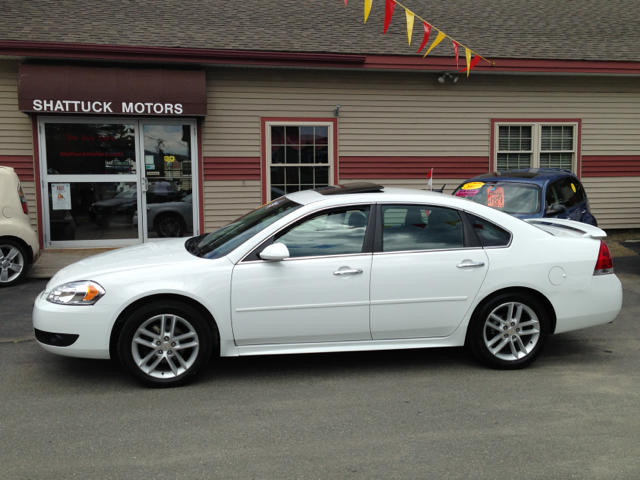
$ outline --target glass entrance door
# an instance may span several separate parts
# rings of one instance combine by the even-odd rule
[[[159,120],[109,119],[51,118],[41,117],[39,121],[44,235],[45,246],[80,247],[123,246],[166,237],[183,237],[199,234],[197,220],[197,181],[196,124],[194,120]]]
[[[145,214],[142,220],[142,232],[145,240],[170,237],[185,237],[194,235],[194,190],[193,175],[195,135],[195,122],[141,122],[140,126],[142,154],[141,177],[142,207]]]

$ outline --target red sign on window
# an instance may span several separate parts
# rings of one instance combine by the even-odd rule
[[[491,207],[498,208],[504,208],[504,189],[501,187],[494,187],[488,190],[488,201],[487,205]]]

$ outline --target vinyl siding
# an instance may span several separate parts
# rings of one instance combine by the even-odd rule
[[[204,181],[204,196],[205,200],[204,213],[204,232],[210,232],[229,223],[239,217],[261,205],[261,185],[260,181],[238,181]]]
[[[29,210],[29,215],[32,227],[38,232],[37,218],[36,201],[36,186],[35,182],[21,181],[21,185],[26,198]]]
[[[607,229],[626,228],[640,228],[640,177],[594,177],[583,179],[583,184],[587,193],[592,212],[598,221],[599,227]]]
[[[363,157],[367,156],[490,157],[490,137],[491,119],[582,118],[582,155],[619,156],[640,155],[640,86],[636,78],[607,77],[487,75],[473,74],[468,78],[461,74],[455,86],[448,79],[443,85],[437,82],[438,73],[372,72],[216,68],[208,71],[207,79],[209,115],[203,125],[203,155],[214,157],[260,157],[260,117],[332,117],[336,103],[341,105],[338,127],[338,156]],[[611,228],[640,227],[639,198],[616,186],[612,179],[588,178],[585,183],[592,207],[601,225]],[[424,186],[426,181],[408,178],[406,185]],[[400,185],[402,179],[390,179],[386,182],[376,179],[379,184]],[[614,209],[613,203],[628,203],[630,208]],[[212,201],[205,192],[206,210]],[[640,177],[631,177],[628,183],[640,182]]]
[[[28,115],[18,111],[18,62],[0,60],[0,155],[26,155],[33,156],[33,143],[31,121]]]

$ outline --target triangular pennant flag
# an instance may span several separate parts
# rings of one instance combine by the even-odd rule
[[[467,67],[467,77],[469,76],[470,70],[471,52],[468,48],[465,47],[465,52]]]
[[[413,29],[415,17],[415,14],[407,9],[405,9],[407,23],[408,43],[410,46],[411,42]]]
[[[459,63],[458,59],[459,55],[459,44],[454,40],[453,42],[453,46],[455,54],[456,60],[456,68],[459,69]]]
[[[430,25],[425,22],[423,22],[424,28],[424,36],[421,44],[417,52],[415,53],[419,53],[426,45],[429,39],[430,34],[431,30],[431,25]]]
[[[468,67],[468,71],[469,70],[473,69],[477,64],[480,60],[482,58],[478,55],[476,55],[473,59]],[[463,72],[467,71],[467,68],[465,68],[460,70],[459,69],[459,73],[463,73]]]
[[[344,0],[345,6],[346,8],[347,4],[347,0]]]
[[[396,3],[395,0],[386,0],[385,11],[384,29],[383,33],[387,33],[386,32],[390,24],[395,7]]]
[[[424,56],[425,57],[432,51],[434,47],[438,45],[446,36],[443,32],[439,31],[437,36],[436,38],[430,47],[427,51]]]
[[[372,6],[372,1],[374,0],[364,0],[364,22],[365,24],[369,16]]]

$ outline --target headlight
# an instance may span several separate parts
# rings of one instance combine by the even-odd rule
[[[79,281],[61,285],[53,289],[47,298],[47,301],[57,304],[72,305],[94,305],[106,292],[100,285],[92,281]]]

